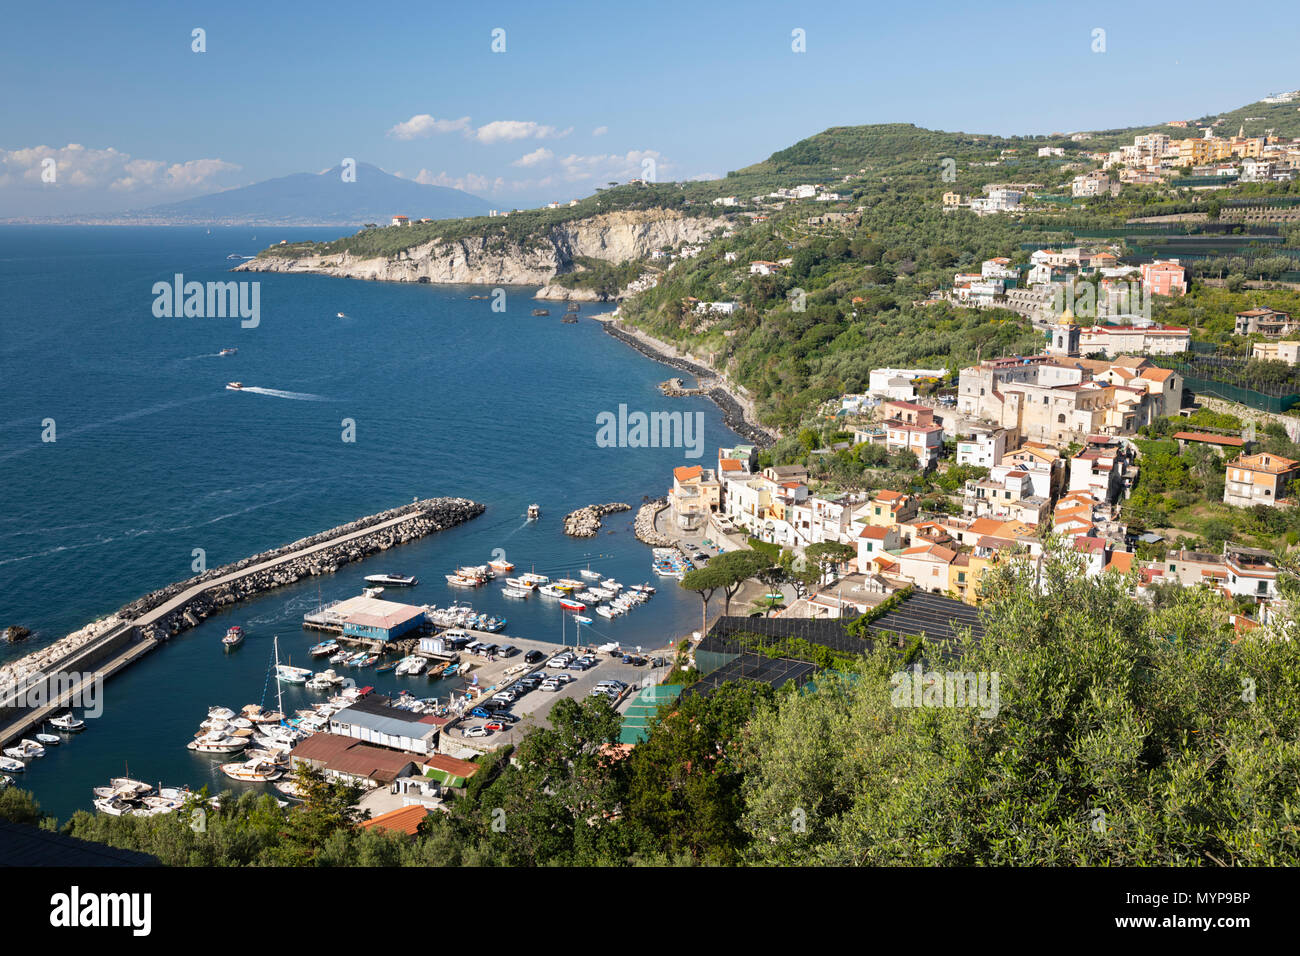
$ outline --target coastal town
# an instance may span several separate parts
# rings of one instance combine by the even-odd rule
[[[295,868],[294,899],[336,899],[344,870],[402,868],[410,889],[441,886],[452,867],[664,869],[893,867],[906,892],[943,867],[979,867],[990,888],[954,894],[953,920],[1015,907],[1081,928],[1122,912],[1102,874],[1210,866],[1233,879],[1196,888],[1197,919],[1233,918],[1252,873],[1300,863],[1294,802],[1300,780],[1300,275],[1300,93],[1287,58],[1291,10],[1245,18],[1222,10],[1090,12],[1039,10],[1014,54],[968,41],[969,10],[887,16],[859,6],[675,11],[655,18],[594,5],[589,12],[443,9],[432,27],[320,9],[306,32],[293,12],[267,8],[253,31],[240,10],[207,9],[203,24],[116,20],[75,0],[68,21],[133,70],[130,103],[94,56],[66,58],[59,79],[17,99],[11,142],[0,150],[0,266],[8,406],[0,421],[6,502],[0,550],[0,865],[59,866],[57,891],[8,901],[37,922],[102,883],[70,875],[90,866],[160,867],[156,912],[188,923],[240,875],[239,901],[285,896],[276,868]],[[11,16],[13,74],[39,76],[63,38],[35,8]],[[246,934],[283,940],[290,909],[254,904]],[[1249,50],[1253,70],[1233,79],[1202,67],[1230,47]],[[655,920],[669,905],[652,890],[616,904]],[[1054,875],[1086,866],[1089,892],[1072,900]],[[580,92],[559,65],[581,57],[598,81]],[[1122,913],[1165,900],[1144,884]],[[166,879],[199,871],[221,890]],[[356,911],[321,925],[370,926]],[[1002,887],[1011,871],[1035,889]]]

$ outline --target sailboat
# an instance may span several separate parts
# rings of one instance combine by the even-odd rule
[[[312,673],[309,669],[293,667],[288,664],[280,664],[278,657],[278,634],[275,639],[275,671],[277,680],[284,683],[299,685],[304,684],[312,677]]]

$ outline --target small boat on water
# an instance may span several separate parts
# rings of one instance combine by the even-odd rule
[[[237,348],[224,348],[219,351],[218,356],[226,356],[236,354],[238,350]]]
[[[368,652],[362,651],[354,654],[348,658],[347,663],[348,666],[359,666],[370,656]]]
[[[208,718],[220,720],[233,720],[236,716],[234,711],[228,708],[220,706],[209,708],[208,714]]]
[[[524,590],[532,590],[538,583],[527,575],[520,577],[509,577],[504,580],[508,587]]]
[[[408,587],[417,585],[419,583],[417,577],[394,574],[382,573],[366,576],[364,580],[369,583],[374,584]]]
[[[402,661],[390,661],[376,667],[376,673],[385,673],[396,670]]]
[[[341,649],[329,658],[329,663],[335,665],[342,665],[346,663],[352,655],[348,650]]]
[[[255,758],[245,762],[228,763],[221,765],[221,770],[232,779],[248,782],[272,782],[283,776],[283,769],[270,761]]]
[[[314,674],[305,686],[309,689],[320,691],[328,691],[343,684],[345,679],[332,669]]]
[[[578,615],[573,619],[580,624],[589,625],[593,623],[593,619],[585,616]]]
[[[514,564],[502,558],[493,560],[488,563],[488,567],[497,572],[508,572],[514,569]]]
[[[49,723],[54,727],[61,731],[70,733],[79,732],[85,729],[86,725],[84,721],[75,717],[70,711],[58,717],[53,718]]]
[[[231,736],[220,730],[215,730],[202,735],[190,741],[187,745],[187,749],[201,753],[210,753],[227,754],[237,752],[247,747],[250,741],[248,737],[239,737]]]
[[[591,580],[599,581],[603,577],[602,573],[594,570],[589,567],[580,570],[579,573],[581,577]]]
[[[618,611],[606,605],[601,605],[596,608],[596,613],[608,619],[612,619],[618,615]]]
[[[26,766],[21,760],[5,756],[0,756],[0,770],[10,773],[21,773],[26,770]]]
[[[123,798],[115,796],[95,799],[91,802],[96,810],[112,816],[123,816],[133,814],[135,808]]]
[[[565,598],[560,601],[560,606],[566,610],[581,611],[586,610],[586,606],[583,602],[569,598]]]
[[[276,677],[280,682],[295,685],[305,684],[313,675],[309,669],[297,667],[286,664],[277,664],[275,669]]]
[[[531,589],[526,589],[508,586],[503,589],[502,594],[507,597],[516,598],[527,598]]]
[[[244,388],[242,382],[228,382],[225,389],[232,390],[240,390]]]
[[[346,318],[347,316],[342,311],[336,313],[336,317],[341,318]]]
[[[586,587],[585,581],[569,578],[560,578],[555,583],[559,586],[572,590],[580,589]]]
[[[330,638],[309,648],[309,654],[313,657],[331,656],[340,649],[336,639]]]
[[[534,503],[529,506],[527,512],[527,520],[538,520],[540,517],[540,509],[539,505]]]
[[[0,774],[0,792],[6,789],[14,783],[14,779],[6,775]]]
[[[19,744],[4,749],[3,753],[10,758],[23,760],[39,758],[45,756],[45,748],[32,739],[22,739]]]
[[[379,654],[370,654],[361,661],[357,666],[362,668],[374,665],[379,659]]]
[[[222,639],[222,643],[227,649],[235,647],[242,643],[244,639],[244,634],[241,627],[236,625],[229,628]]]
[[[531,314],[534,316],[549,316],[549,309],[534,309]]]
[[[38,733],[34,735],[36,741],[43,746],[47,747],[54,746],[58,746],[62,741],[60,737],[54,734],[42,733]]]
[[[565,598],[568,592],[564,589],[555,585],[545,584],[538,587],[538,592],[546,597],[557,598]]]

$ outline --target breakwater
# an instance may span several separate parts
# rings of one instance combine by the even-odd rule
[[[601,527],[603,517],[609,514],[631,510],[631,505],[619,502],[593,505],[577,510],[566,515],[563,520],[565,534],[575,537],[594,537]]]
[[[670,505],[665,495],[642,504],[638,512],[634,524],[634,532],[636,537],[644,543],[653,547],[668,547],[676,545],[675,539],[657,531],[655,527],[657,516]]]
[[[0,726],[0,740],[23,731],[31,715],[25,715],[22,697],[26,689],[58,672],[96,667],[109,653],[135,643],[143,650],[194,626],[213,613],[252,596],[314,575],[334,573],[342,566],[403,543],[458,525],[483,513],[485,506],[465,498],[436,498],[417,501],[354,521],[169,585],[133,601],[112,614],[0,669],[0,711],[10,726]]]
[[[690,373],[697,378],[700,390],[721,409],[725,424],[732,430],[760,447],[769,447],[775,443],[775,436],[748,420],[744,408],[730,390],[719,384],[705,385],[720,380],[719,373],[708,367],[683,358],[668,355],[642,339],[617,326],[615,320],[601,319],[605,331],[647,357],[666,365]]]

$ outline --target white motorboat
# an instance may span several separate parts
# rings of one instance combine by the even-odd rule
[[[222,644],[228,649],[235,647],[242,643],[244,639],[244,634],[242,628],[236,625],[229,628],[222,640]]]
[[[412,576],[408,576],[397,574],[382,573],[366,576],[365,581],[372,584],[396,586],[414,586],[418,584],[418,579]]]
[[[493,571],[502,573],[514,570],[514,564],[503,558],[491,560],[488,565]]]
[[[468,588],[477,587],[484,582],[477,579],[468,578],[458,574],[448,574],[445,576],[447,582],[450,586]]]
[[[546,584],[538,587],[538,592],[544,596],[554,598],[564,598],[568,595],[567,591],[554,585]]]
[[[285,719],[285,714],[278,710],[272,711],[264,711],[260,705],[249,704],[242,708],[241,714],[255,725],[277,725]]]
[[[284,773],[283,769],[273,763],[263,760],[254,759],[244,762],[229,763],[221,765],[222,771],[231,779],[248,782],[271,782],[279,779]]]
[[[234,711],[225,707],[217,706],[209,709],[208,713],[208,717],[226,720],[232,719],[236,716]]]
[[[302,799],[303,794],[299,785],[294,780],[279,780],[274,785],[275,789],[285,795],[294,799]]]
[[[134,812],[134,808],[124,800],[119,797],[110,797],[93,800],[93,805],[96,810],[112,816],[121,816],[130,815]]]
[[[187,748],[196,752],[225,754],[237,752],[247,747],[249,743],[249,738],[232,736],[220,731],[211,731],[192,740],[187,744]]]
[[[601,605],[595,608],[595,612],[606,618],[611,619],[617,616],[620,612],[606,605]]]
[[[241,382],[230,382],[226,385],[226,389],[231,390],[242,390],[244,386]]]
[[[520,577],[506,577],[505,582],[506,586],[509,587],[524,590],[532,590],[538,583],[527,575]]]
[[[21,760],[7,756],[0,756],[0,770],[11,773],[20,773],[26,770],[25,764]]]
[[[340,665],[345,664],[348,659],[352,656],[350,652],[346,650],[341,650],[329,658],[329,663],[335,665]]]
[[[11,747],[5,750],[6,754],[12,757],[19,757],[20,759],[39,758],[44,756],[46,751],[42,745],[31,739],[23,738],[16,747]],[[12,751],[20,751],[20,753],[15,753]]]
[[[580,570],[581,577],[597,581],[601,580],[603,576],[601,572],[595,571],[589,567]]]
[[[0,774],[0,792],[6,789],[14,783],[14,779],[6,775]]]
[[[538,504],[534,503],[529,506],[527,512],[527,518],[531,521],[540,519],[540,508]]]
[[[518,580],[523,584],[520,586],[531,587],[550,584],[550,578],[545,575],[530,572],[519,576]]]
[[[514,598],[528,598],[530,591],[526,589],[511,587],[505,587],[502,592],[503,596]]]
[[[61,738],[57,735],[45,733],[38,733],[34,735],[36,741],[43,746],[58,746],[61,742]]]
[[[340,649],[336,639],[330,638],[309,648],[309,654],[313,657],[329,656],[335,654]]]
[[[296,667],[286,664],[277,664],[275,669],[277,681],[298,686],[304,684],[314,675],[310,669]]]
[[[331,668],[315,674],[306,683],[307,688],[318,691],[328,691],[343,684],[345,679]]]
[[[70,711],[51,720],[50,725],[61,731],[72,733],[84,730],[86,726],[84,721],[75,717]]]

